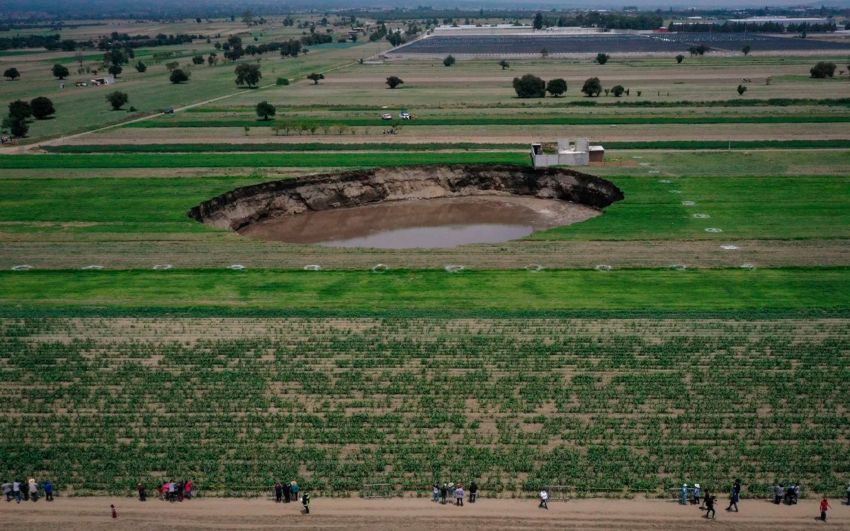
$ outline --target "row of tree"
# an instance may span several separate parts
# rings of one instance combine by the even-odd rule
[[[527,74],[513,79],[513,86],[518,98],[544,98],[547,92],[553,97],[561,97],[567,92],[568,88],[566,81],[560,78],[553,79],[546,82],[541,78],[531,74]],[[602,85],[598,77],[591,77],[586,80],[580,91],[589,97],[598,97],[603,90]],[[610,89],[610,93],[617,97],[628,94],[629,90],[620,85],[616,85]],[[606,95],[609,93],[609,89],[605,89]]]

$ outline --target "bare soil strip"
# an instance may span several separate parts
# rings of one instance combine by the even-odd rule
[[[278,528],[313,529],[429,529],[461,528],[486,530],[507,529],[736,529],[743,530],[810,529],[813,524],[824,529],[846,529],[850,522],[850,509],[838,500],[831,500],[832,509],[826,524],[814,520],[818,515],[818,499],[805,499],[795,506],[776,506],[764,500],[742,501],[740,513],[724,511],[725,501],[719,498],[717,520],[706,520],[696,506],[682,506],[672,501],[637,499],[630,500],[584,499],[550,503],[550,510],[538,509],[536,500],[496,500],[484,498],[463,507],[435,504],[425,498],[366,500],[355,498],[313,498],[310,515],[300,514],[301,504],[277,504],[267,499],[198,499],[181,503],[168,503],[152,499],[143,503],[131,498],[105,497],[58,498],[52,503],[43,502],[0,503],[0,519],[7,528],[81,530],[114,529],[239,529],[243,530]],[[110,504],[117,506],[118,519],[111,518]]]

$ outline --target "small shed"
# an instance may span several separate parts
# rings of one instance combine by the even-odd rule
[[[543,143],[532,143],[530,153],[532,164],[535,168],[563,165],[572,166],[580,166],[587,165],[591,162],[602,162],[604,158],[604,148],[600,145],[590,145],[588,138],[577,138],[573,139],[558,139],[556,148],[547,150]]]

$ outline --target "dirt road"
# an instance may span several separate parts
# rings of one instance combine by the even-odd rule
[[[131,498],[86,497],[61,499],[49,504],[43,501],[17,504],[0,501],[0,523],[7,529],[52,529],[75,530],[116,529],[258,529],[281,528],[312,529],[403,529],[407,530],[455,528],[488,530],[505,529],[731,529],[754,530],[799,529],[846,529],[850,524],[850,508],[838,500],[831,500],[832,507],[827,524],[814,520],[818,515],[818,499],[804,500],[797,506],[776,506],[764,500],[742,501],[740,513],[725,512],[725,500],[721,500],[716,520],[706,520],[698,508],[664,500],[624,500],[590,499],[550,503],[550,510],[538,509],[536,500],[486,499],[461,507],[434,504],[425,498],[411,498],[380,500],[314,498],[310,515],[300,514],[300,504],[278,504],[265,499],[200,499],[179,503],[150,500],[143,503]],[[111,518],[109,504],[115,504],[119,515],[117,521]]]

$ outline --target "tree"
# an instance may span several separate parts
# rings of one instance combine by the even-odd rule
[[[615,97],[621,97],[624,92],[625,94],[625,88],[621,85],[614,85],[616,86],[612,87],[611,91]]]
[[[680,54],[679,54],[675,57],[677,64],[681,64],[684,59],[684,55]]]
[[[47,118],[55,113],[55,109],[52,102],[49,98],[41,96],[42,97],[37,97],[30,101],[30,106],[32,111],[32,115],[38,120],[46,119]]]
[[[20,77],[20,73],[19,72],[16,68],[12,67],[5,70],[3,75],[12,81]]]
[[[308,79],[314,82],[314,85],[318,85],[320,80],[324,80],[324,75],[319,73],[312,73],[307,76],[307,80]]]
[[[15,100],[9,104],[9,117],[13,119],[18,119],[25,120],[33,115],[32,110],[30,103],[26,102],[22,100]]]
[[[828,77],[832,78],[836,69],[836,65],[832,62],[828,62],[820,61],[814,66],[810,69],[810,74],[812,78],[820,79],[824,79]]]
[[[399,85],[404,83],[402,79],[396,76],[390,76],[386,78],[386,84],[388,85],[390,89],[394,89],[395,88]]]
[[[69,74],[68,68],[63,65],[59,64],[54,64],[52,68],[52,72],[53,76],[63,81]]]
[[[544,80],[531,74],[527,74],[519,78],[513,78],[513,87],[516,93],[519,98],[541,98],[545,97],[545,90],[546,84]]]
[[[119,91],[114,91],[106,95],[106,99],[112,106],[114,110],[118,110],[129,101],[129,97],[126,93]]]
[[[137,72],[142,73],[146,71],[147,69],[147,65],[143,62],[140,59],[135,66]]]
[[[738,91],[739,96],[743,96],[743,94],[747,91],[747,87],[745,85],[739,84],[737,88],[737,93]]]
[[[607,63],[610,58],[609,54],[603,53],[598,53],[596,57],[595,62],[601,65],[603,65]]]
[[[590,97],[598,97],[602,90],[602,86],[600,81],[598,77],[593,77],[587,79],[584,83],[581,92]]]
[[[201,55],[194,55],[192,59],[193,64],[198,65],[202,65],[205,61],[204,57]]]
[[[188,72],[181,69],[175,69],[170,73],[169,80],[174,84],[179,84],[188,81],[190,76]]]
[[[2,126],[3,129],[8,129],[12,136],[19,138],[26,137],[29,127],[25,119],[21,118],[15,118],[10,116],[3,119]]]
[[[742,48],[742,53],[747,57],[751,50],[751,46],[750,45],[746,45]]]
[[[264,120],[268,120],[276,114],[276,108],[271,104],[266,101],[262,101],[256,105],[256,112],[257,116]]]
[[[538,12],[539,13],[536,13],[532,21],[533,29],[538,30],[539,30],[543,29],[544,25],[544,21],[542,13]]]
[[[567,92],[567,84],[565,80],[560,78],[549,80],[546,86],[546,90],[551,96],[555,97],[559,97],[563,95]]]
[[[509,65],[508,61],[507,61],[503,59],[498,63],[500,67],[501,65],[502,70],[508,69],[510,65]]]
[[[455,64],[456,60],[455,59],[452,55],[448,55],[443,61],[444,66],[449,67],[450,67]]]
[[[256,87],[262,77],[259,65],[254,64],[242,63],[235,68],[236,80],[235,79],[237,85],[242,86],[246,85],[251,88]]]
[[[108,68],[108,72],[116,78],[122,73],[123,69],[120,65],[114,64]]]

